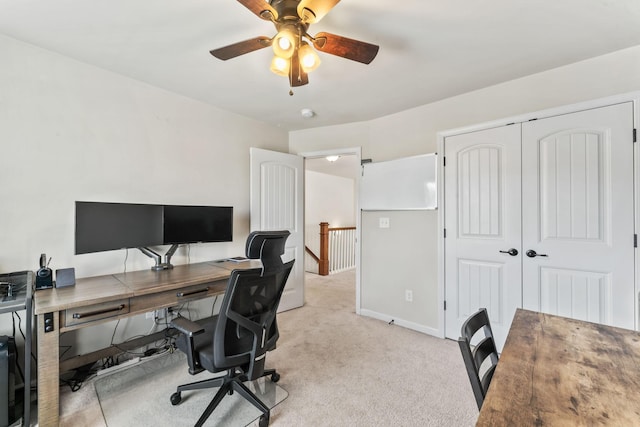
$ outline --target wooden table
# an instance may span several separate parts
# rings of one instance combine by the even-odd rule
[[[640,426],[640,333],[634,331],[518,309],[512,324],[496,370],[477,422],[477,426],[590,426],[596,425]]]
[[[35,291],[34,297],[34,312],[37,317],[38,361],[38,422],[41,427],[59,426],[59,374],[119,352],[118,348],[112,347],[76,357],[61,363],[59,350],[60,334],[70,331],[171,306],[178,306],[186,302],[224,293],[231,271],[235,268],[250,268],[261,264],[257,261],[238,263],[212,261],[208,262],[176,266],[171,270],[155,271],[148,270],[78,279],[75,286]]]

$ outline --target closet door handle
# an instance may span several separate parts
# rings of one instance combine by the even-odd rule
[[[528,250],[526,253],[527,256],[531,258],[533,258],[537,256],[540,257],[548,257],[548,255],[546,254],[538,254],[536,251],[532,250]]]
[[[518,254],[519,253],[517,249],[513,248],[512,248],[507,251],[500,250],[499,252],[502,253],[508,254],[512,256],[517,256]]]

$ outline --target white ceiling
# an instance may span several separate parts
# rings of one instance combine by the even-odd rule
[[[325,157],[313,158],[305,158],[305,171],[313,171],[326,174],[338,176],[351,179],[356,179],[357,174],[361,172],[360,164],[356,155],[340,155],[337,161],[329,162]]]
[[[276,31],[270,22],[261,20],[235,0],[0,0],[0,33],[8,36],[252,118],[291,130],[369,120],[480,88],[640,44],[640,0],[343,0],[320,22],[311,26],[309,34],[325,31],[380,45],[379,54],[369,66],[320,52],[322,65],[309,75],[310,84],[294,89],[294,96],[289,96],[288,79],[271,74],[269,67],[272,52],[267,48],[224,62],[210,56],[209,50],[260,35],[272,37]],[[313,119],[302,119],[300,109],[309,107],[318,114]]]

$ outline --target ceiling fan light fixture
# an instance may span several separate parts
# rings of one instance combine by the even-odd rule
[[[280,49],[284,51],[288,51],[291,50],[292,44],[289,39],[290,38],[285,37],[281,37],[277,39],[278,47]]]
[[[273,40],[272,45],[274,52],[277,56],[288,59],[292,57],[296,49],[296,35],[288,28],[284,28],[280,30]]]
[[[317,51],[365,64],[369,64],[377,55],[379,46],[335,34],[324,32],[317,33],[313,36],[308,33],[309,26],[321,20],[341,0],[236,0],[260,19],[270,21],[275,27],[277,34],[273,37],[259,36],[211,50],[211,55],[223,61],[271,46],[275,54],[270,66],[271,71],[278,75],[288,77],[290,89],[309,84],[308,74],[319,66],[321,62]],[[290,96],[294,93],[290,90]]]
[[[319,66],[321,62],[319,57],[315,51],[311,47],[307,42],[302,42],[300,47],[299,52],[300,63],[303,70],[308,73],[314,70]]]
[[[303,0],[298,3],[297,10],[298,14],[303,21],[309,23],[316,23],[322,19],[340,0]]]
[[[271,62],[270,70],[274,73],[281,76],[285,76],[285,77],[289,75],[290,65],[290,61],[287,59],[278,56],[274,56]]]
[[[299,9],[298,13],[303,22],[311,23],[316,21],[317,20],[316,15],[312,10],[305,7]]]

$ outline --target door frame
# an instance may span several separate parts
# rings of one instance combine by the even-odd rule
[[[552,117],[606,106],[626,102],[633,102],[633,126],[637,134],[640,121],[640,90],[628,93],[601,98],[537,111],[443,131],[437,132],[437,152],[444,154],[438,158],[438,231],[438,271],[437,275],[438,291],[438,303],[439,336],[444,339],[446,335],[445,321],[446,285],[445,262],[445,242],[444,231],[446,206],[445,205],[444,190],[445,138],[451,136],[504,126],[509,124]],[[636,234],[640,234],[640,168],[638,142],[633,146],[634,167],[633,176],[634,194],[634,226]],[[640,251],[636,250],[634,256],[634,283],[635,305],[634,322],[636,330],[640,330],[638,291],[639,287],[638,278],[640,266]]]
[[[360,216],[359,199],[360,184],[361,174],[356,175],[354,192],[355,202],[356,238],[355,256],[356,264],[356,304],[355,311],[359,316],[361,309],[361,282],[360,278],[361,272],[361,220]],[[331,155],[355,155],[358,162],[361,164],[361,147],[352,147],[350,148],[339,148],[316,151],[296,153],[297,155],[301,156],[305,159],[321,158]]]

